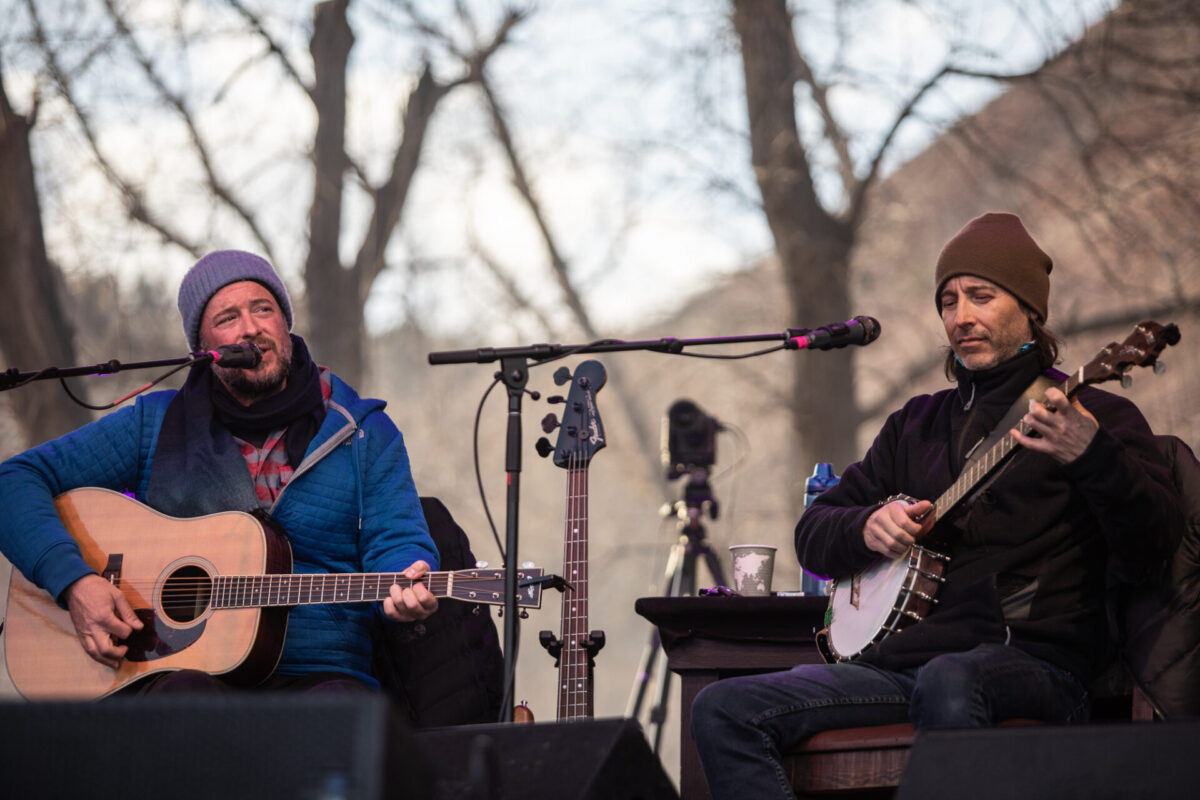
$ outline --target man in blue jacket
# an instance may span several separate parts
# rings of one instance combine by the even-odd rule
[[[121,641],[144,626],[120,591],[91,568],[54,510],[53,497],[72,489],[93,485],[125,492],[162,513],[185,518],[231,510],[267,512],[288,534],[295,573],[400,572],[414,580],[437,567],[437,554],[424,519],[401,434],[383,410],[383,401],[360,398],[350,386],[312,361],[304,340],[290,332],[294,318],[288,293],[271,265],[253,253],[219,250],[200,259],[184,277],[177,297],[184,331],[192,351],[251,343],[262,352],[261,362],[251,368],[231,368],[202,363],[193,367],[182,389],[143,395],[134,405],[0,463],[0,548],[20,572],[68,610],[82,648],[92,659],[116,670],[128,651]],[[437,600],[421,582],[406,589],[393,585],[380,606],[363,603],[298,606],[291,611],[281,658],[264,688],[336,690],[378,685],[371,674],[371,629],[377,612],[397,622],[424,619],[437,608]],[[222,687],[217,678],[188,670],[157,675],[152,689]]]

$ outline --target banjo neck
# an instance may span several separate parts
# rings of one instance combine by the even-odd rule
[[[934,503],[935,519],[943,519],[967,497],[990,475],[1003,464],[1021,447],[1009,430],[983,454],[969,462],[954,482]],[[1084,383],[1082,368],[1065,381],[1055,385],[1070,399]],[[1021,420],[1015,427],[1023,434],[1028,434],[1032,429]]]

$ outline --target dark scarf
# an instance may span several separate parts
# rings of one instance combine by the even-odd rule
[[[271,431],[287,426],[284,443],[289,465],[298,467],[324,419],[325,409],[318,368],[312,360],[303,339],[292,334],[293,351],[290,374],[283,390],[246,407],[231,396],[207,363],[193,365],[185,383],[166,409],[152,465],[145,501],[160,511],[175,516],[189,517],[233,509],[249,511],[259,506],[243,457],[233,436],[261,445]]]

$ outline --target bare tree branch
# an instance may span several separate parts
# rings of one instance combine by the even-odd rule
[[[911,96],[895,118],[890,128],[876,150],[866,174],[854,187],[846,218],[848,225],[855,230],[861,222],[865,212],[867,193],[876,180],[883,161],[900,128],[914,113],[917,105],[949,72],[949,67],[944,67],[929,79]]]
[[[80,125],[84,137],[98,165],[121,199],[127,214],[134,220],[157,232],[165,241],[176,245],[198,258],[203,248],[197,243],[190,241],[183,233],[157,218],[150,212],[144,193],[131,182],[122,176],[112,161],[104,154],[99,145],[91,118],[74,93],[72,81],[60,64],[57,52],[50,42],[34,0],[26,0],[26,6],[34,26],[35,40],[44,54],[49,75],[68,104]]]
[[[550,261],[551,268],[565,301],[586,336],[591,339],[599,338],[589,314],[572,285],[566,260],[560,252],[541,205],[530,184],[522,161],[517,153],[505,115],[485,74],[480,74],[479,84],[488,105],[493,124],[494,132],[509,162],[514,186],[523,199],[539,230]]]
[[[246,224],[269,259],[275,261],[272,249],[253,213],[233,195],[233,191],[216,173],[210,149],[198,130],[191,112],[182,96],[172,90],[167,86],[151,61],[138,44],[123,16],[114,6],[113,0],[104,0],[104,4],[122,39],[141,68],[144,75],[167,105],[174,109],[187,130],[197,158],[205,174],[207,186],[214,196],[229,207]]]
[[[794,36],[791,40],[792,57],[798,79],[809,87],[812,99],[818,110],[823,121],[826,137],[837,156],[839,174],[845,195],[849,196],[857,182],[847,136],[833,115],[828,102],[827,87],[817,80],[807,60],[801,53]]]
[[[438,84],[433,76],[431,67],[427,64],[409,98],[402,116],[402,138],[394,154],[390,173],[385,183],[372,193],[374,205],[370,222],[355,261],[354,268],[358,275],[358,290],[360,302],[365,302],[375,280],[386,265],[386,246],[401,217],[410,187],[417,168],[427,129],[438,103],[450,91],[450,87]]]
[[[305,82],[294,65],[281,47],[268,32],[258,16],[247,9],[241,0],[226,0],[230,6],[248,22],[252,28],[266,44],[269,52],[276,57],[287,74],[291,76],[297,86],[304,90],[315,104],[314,88]]]
[[[553,338],[554,326],[540,307],[524,294],[508,272],[482,242],[481,242],[473,228],[467,232],[470,251],[478,257],[498,284],[513,306],[527,311],[533,315],[548,337]]]

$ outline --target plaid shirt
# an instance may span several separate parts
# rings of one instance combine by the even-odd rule
[[[245,460],[254,485],[259,504],[264,509],[271,507],[282,490],[290,481],[294,472],[294,466],[287,463],[286,449],[283,443],[287,428],[283,427],[269,433],[261,448],[235,436],[234,438]],[[332,391],[330,371],[327,367],[319,367],[321,390],[325,406],[327,409]]]

